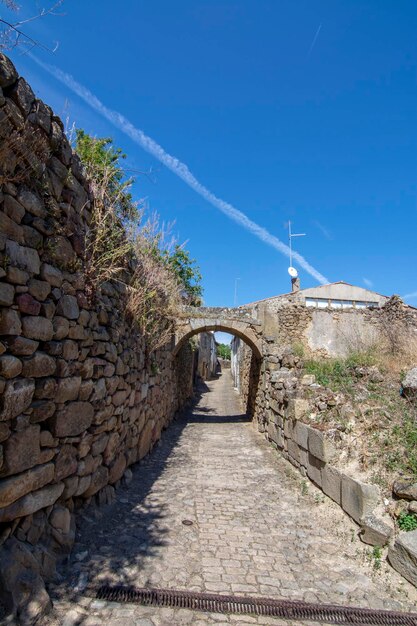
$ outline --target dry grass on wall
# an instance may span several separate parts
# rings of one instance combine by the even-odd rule
[[[91,300],[95,295],[96,291],[105,282],[112,280],[126,282],[125,275],[133,258],[133,245],[116,210],[117,200],[109,191],[109,179],[104,175],[100,181],[90,177],[90,187],[93,199],[90,224],[85,239],[85,270],[87,295]]]
[[[133,206],[131,215],[123,221],[118,212],[118,198],[109,192],[109,181],[105,175],[98,180],[91,179],[91,190],[93,198],[90,226],[85,240],[85,269],[87,294],[92,300],[102,284],[108,281],[115,281],[124,286],[126,295],[125,313],[128,319],[135,323],[146,344],[148,353],[151,353],[167,344],[172,337],[172,322],[178,314],[182,302],[180,286],[177,277],[171,268],[164,262],[163,253],[172,249],[176,242],[169,234],[169,229],[159,223],[158,215],[153,214],[146,220],[144,208],[140,203]]]
[[[170,341],[172,334],[172,324],[179,311],[181,304],[180,289],[175,276],[161,261],[150,253],[143,241],[139,238],[136,242],[135,251],[137,261],[133,276],[128,287],[128,296],[126,308],[126,312],[137,324],[140,332],[144,338],[149,352],[156,350]]]

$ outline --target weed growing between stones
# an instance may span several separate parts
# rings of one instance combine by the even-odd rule
[[[370,552],[369,555],[369,559],[372,563],[374,571],[375,570],[380,570],[381,568],[382,556],[382,550],[379,546],[374,546]]]

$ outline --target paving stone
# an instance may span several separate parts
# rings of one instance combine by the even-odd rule
[[[411,609],[411,603],[417,599],[417,592],[405,581],[403,587],[409,596],[408,601],[398,592],[400,577],[383,563],[375,581],[375,573],[366,557],[367,546],[350,538],[359,528],[330,498],[317,506],[313,496],[300,494],[300,476],[249,423],[235,418],[243,412],[228,372],[219,379],[210,381],[198,404],[165,431],[158,446],[137,465],[133,466],[132,480],[127,488],[116,490],[116,502],[99,509],[88,509],[77,523],[78,535],[69,566],[60,572],[64,579],[51,588],[54,599],[65,597],[65,602],[56,609],[57,619],[51,626],[61,626],[67,612],[81,605],[89,616],[82,620],[83,626],[133,624],[139,626],[245,624],[297,626],[295,622],[268,618],[149,607],[93,600],[90,604],[80,604],[87,599],[81,595],[76,604],[66,593],[75,587],[82,576],[85,584],[109,583],[238,594],[376,607],[387,601],[398,601],[401,607]],[[97,474],[91,492],[101,485],[101,477]],[[193,521],[192,526],[183,525],[183,520]],[[83,553],[85,557],[80,561],[75,555]]]

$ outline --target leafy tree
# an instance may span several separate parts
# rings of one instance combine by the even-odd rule
[[[177,276],[180,283],[186,293],[186,298],[191,305],[196,306],[201,306],[203,289],[202,291],[201,281],[202,277],[198,268],[195,264],[195,260],[190,258],[189,252],[181,246],[177,244],[172,252],[166,254],[166,260],[168,264],[173,270]]]
[[[231,349],[230,345],[229,345],[221,343],[217,344],[217,355],[224,359],[229,360],[231,359]]]

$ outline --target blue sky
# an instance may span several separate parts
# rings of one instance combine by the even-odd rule
[[[308,235],[294,241],[296,250],[319,272],[331,281],[343,280],[387,294],[413,294],[407,302],[417,306],[416,187],[417,157],[417,4],[412,0],[394,3],[390,0],[210,0],[144,1],[126,0],[122,3],[66,0],[60,10],[63,16],[49,16],[27,26],[27,32],[49,47],[60,42],[54,55],[39,48],[33,51],[42,62],[59,67],[91,92],[109,109],[117,111],[187,166],[203,186],[287,244],[287,221],[292,220],[294,230]],[[140,175],[134,192],[169,222],[175,220],[175,231],[199,264],[204,278],[205,302],[209,305],[233,305],[237,277],[239,304],[289,291],[288,258],[228,217],[56,79],[18,49],[10,56],[38,94],[58,114],[97,136],[112,136],[128,155],[129,168],[153,172],[152,180]],[[320,284],[298,264],[302,287]],[[22,2],[22,17],[35,10],[35,1]]]

